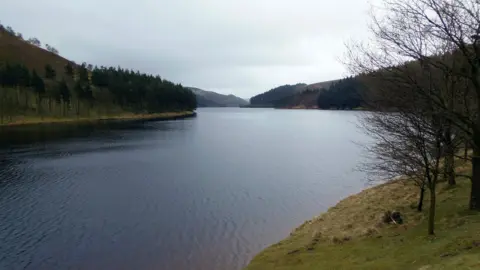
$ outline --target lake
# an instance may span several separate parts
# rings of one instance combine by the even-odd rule
[[[369,141],[356,126],[358,112],[299,110],[205,108],[197,110],[197,117],[185,120],[77,127],[49,126],[0,132],[0,269],[241,269],[262,249],[286,237],[296,227],[334,205],[341,199],[366,187],[363,173],[356,171],[356,167],[362,160],[360,143]]]

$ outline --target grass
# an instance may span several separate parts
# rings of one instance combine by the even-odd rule
[[[195,113],[191,111],[184,111],[180,112],[168,112],[148,114],[141,114],[125,113],[117,115],[111,116],[97,116],[85,117],[73,118],[69,117],[67,118],[57,117],[59,118],[51,117],[29,116],[16,116],[12,118],[12,120],[3,124],[0,124],[0,126],[17,126],[28,125],[43,124],[66,123],[83,123],[105,121],[143,121],[162,120],[166,120],[180,118],[190,117],[195,115]]]
[[[365,190],[343,200],[323,214],[305,223],[293,231],[288,238],[268,248],[256,256],[246,270],[293,269],[305,270],[316,269],[438,269],[480,269],[480,213],[467,211],[470,187],[470,180],[459,177],[457,186],[452,188],[443,183],[439,183],[437,198],[436,237],[427,236],[427,216],[429,204],[427,192],[423,213],[418,213],[415,208],[418,197],[418,191],[416,187],[402,180],[397,180]],[[381,222],[381,215],[388,210],[396,210],[401,212],[405,222],[401,225],[388,225]],[[469,165],[462,164],[456,168],[464,174],[469,171]]]

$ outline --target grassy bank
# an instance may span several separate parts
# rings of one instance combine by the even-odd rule
[[[470,180],[459,177],[457,186],[453,188],[447,187],[445,183],[439,184],[437,200],[436,237],[427,237],[427,210],[421,213],[417,212],[415,208],[418,197],[418,189],[410,183],[399,180],[371,188],[343,200],[323,214],[305,223],[293,231],[288,238],[268,248],[256,256],[246,270],[291,269],[428,269],[480,269],[480,213],[467,211],[470,186]],[[388,210],[399,210],[404,217],[404,225],[390,225],[382,223],[382,214]],[[469,164],[463,164],[456,169],[464,173],[469,172]],[[428,199],[423,209],[428,209]]]
[[[156,121],[165,120],[180,119],[185,118],[192,117],[196,115],[196,113],[191,111],[183,111],[181,112],[169,112],[149,114],[141,114],[125,113],[113,116],[100,116],[65,118],[44,117],[34,116],[17,116],[13,117],[7,122],[0,125],[1,126],[21,126],[26,125],[49,124],[65,124],[67,123],[78,124],[94,122],[113,121],[117,122],[120,121]]]

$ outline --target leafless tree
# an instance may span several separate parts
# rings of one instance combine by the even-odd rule
[[[430,194],[429,225],[428,230],[429,234],[434,234],[434,225],[436,201],[436,187],[440,173],[440,162],[446,151],[445,134],[448,129],[448,123],[440,111],[436,110],[434,104],[430,99],[418,94],[417,88],[425,87],[424,92],[429,87],[430,91],[438,91],[431,84],[423,85],[424,77],[429,72],[416,65],[403,65],[403,67],[394,67],[366,75],[361,78],[369,87],[364,94],[369,107],[373,112],[366,113],[361,116],[362,126],[366,133],[374,139],[374,143],[366,148],[372,159],[364,167],[374,178],[387,179],[393,179],[397,177],[402,177],[415,183],[419,188],[419,200],[417,206],[418,211],[422,211],[425,190],[428,189]]]
[[[26,41],[29,43],[38,47],[41,47],[41,43],[39,39],[35,38],[30,38]]]
[[[12,35],[16,35],[15,31],[13,29],[11,26],[6,26],[5,29],[8,33]]]
[[[47,51],[51,52],[55,54],[59,54],[58,50],[52,46],[48,44],[44,45],[46,46]]]
[[[409,76],[402,76],[399,85],[404,84],[409,86],[415,85],[418,96],[430,101],[438,116],[443,118],[441,122],[446,128],[443,136],[443,143],[448,143],[453,136],[451,132],[462,133],[473,148],[472,167],[472,186],[469,207],[480,211],[480,69],[480,5],[477,0],[383,0],[384,5],[373,9],[371,31],[373,37],[371,43],[353,44],[349,47],[348,60],[349,66],[353,72],[365,74],[381,71],[396,72],[400,74],[405,71],[406,65],[413,69],[422,70],[423,80],[418,79],[407,81]],[[447,156],[452,156],[452,147],[446,151]],[[447,166],[451,168],[452,159],[447,161]]]

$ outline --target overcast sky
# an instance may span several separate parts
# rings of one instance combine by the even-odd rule
[[[345,49],[344,41],[366,37],[369,0],[145,0],[1,0],[0,19],[2,24],[11,26],[26,38],[34,36],[58,49],[61,55],[78,63],[85,61],[92,64],[120,66],[158,75],[175,82],[221,93],[230,93],[247,98],[277,86],[302,82],[311,83],[340,78],[348,73],[339,61]]]

